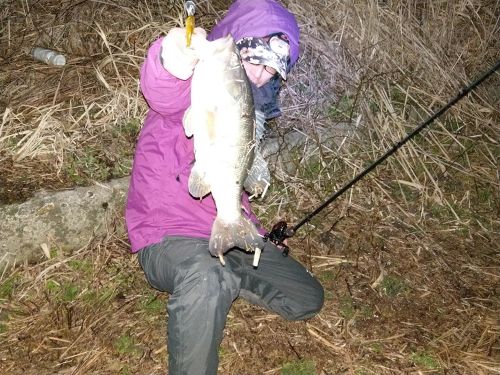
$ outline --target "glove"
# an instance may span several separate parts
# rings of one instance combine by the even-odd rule
[[[201,28],[195,28],[192,36],[190,48],[186,46],[186,28],[172,28],[165,37],[162,42],[161,55],[162,66],[172,75],[182,80],[186,80],[190,78],[198,60],[196,49],[201,45],[206,43],[206,31]]]

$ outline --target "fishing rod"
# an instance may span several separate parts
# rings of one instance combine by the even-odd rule
[[[264,239],[274,243],[283,249],[283,256],[287,256],[289,252],[289,247],[283,242],[288,238],[293,237],[298,230],[350,188],[373,170],[429,125],[435,121],[439,117],[445,113],[453,106],[477,87],[497,70],[500,66],[500,60],[498,60],[490,69],[484,72],[481,76],[466,87],[459,91],[458,95],[452,99],[422,123],[409,133],[402,139],[395,144],[378,159],[357,175],[352,180],[347,183],[299,222],[290,228],[285,221],[281,221],[274,225],[270,233],[266,235]]]

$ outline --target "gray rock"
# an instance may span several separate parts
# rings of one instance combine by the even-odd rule
[[[81,248],[96,236],[104,234],[111,223],[118,215],[122,216],[129,182],[129,177],[110,181],[105,184],[97,184],[93,186],[55,192],[39,192],[31,199],[20,204],[13,204],[0,206],[0,269],[13,264],[24,261],[35,261],[43,257],[42,245],[48,249],[55,247],[71,250]]]

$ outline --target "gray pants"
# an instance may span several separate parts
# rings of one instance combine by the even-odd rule
[[[253,255],[236,249],[225,254],[226,267],[221,266],[218,258],[212,257],[208,250],[208,240],[182,237],[166,237],[162,242],[148,247],[139,252],[139,261],[151,286],[157,289],[171,294],[167,306],[169,316],[168,327],[169,375],[189,375],[216,374],[218,365],[218,349],[222,339],[226,318],[232,303],[238,296],[278,314],[289,320],[307,319],[315,315],[323,305],[323,289],[319,282],[299,263],[291,257],[284,257],[274,244],[268,242],[263,250],[258,269],[252,267]]]

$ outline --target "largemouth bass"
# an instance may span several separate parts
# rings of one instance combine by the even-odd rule
[[[183,121],[185,132],[188,137],[194,136],[195,161],[189,179],[189,192],[193,197],[201,198],[211,192],[217,208],[217,215],[213,224],[209,244],[210,253],[219,258],[224,265],[223,253],[236,246],[249,252],[263,247],[263,241],[254,224],[242,214],[241,201],[242,192],[255,156],[255,112],[251,88],[233,39],[230,35],[211,42],[207,42],[198,48],[199,60],[194,70],[191,87],[191,106],[185,113]],[[252,194],[255,186],[247,186]]]

